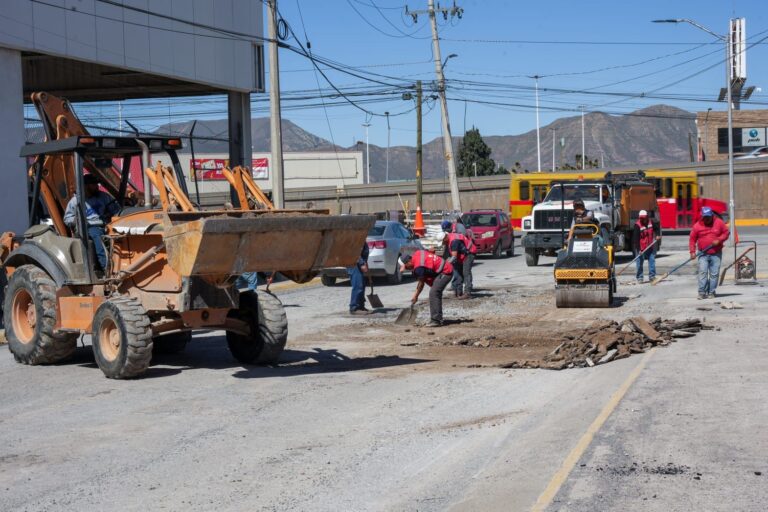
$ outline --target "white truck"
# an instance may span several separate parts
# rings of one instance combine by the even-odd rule
[[[592,212],[596,223],[600,226],[602,236],[605,242],[614,246],[616,251],[631,250],[632,231],[640,210],[647,210],[658,222],[658,210],[653,186],[644,180],[644,174],[613,175],[609,173],[603,181],[553,182],[551,188],[543,201],[535,205],[531,215],[524,217],[522,221],[522,245],[525,249],[527,266],[536,266],[540,255],[555,256],[557,251],[562,249],[573,219],[573,203],[577,198],[583,201],[586,209]]]

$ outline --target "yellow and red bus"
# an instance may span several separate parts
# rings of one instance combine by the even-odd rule
[[[672,230],[679,229],[689,229],[698,218],[702,206],[710,206],[714,211],[727,220],[727,203],[714,199],[699,197],[698,177],[696,171],[673,171],[653,169],[644,171],[646,180],[654,185],[658,202],[662,229]],[[511,176],[509,199],[509,214],[512,225],[517,229],[522,229],[522,219],[531,213],[533,206],[544,198],[548,192],[553,181],[572,180],[599,180],[605,177],[605,171],[591,171],[564,171],[552,173],[535,173],[515,174]]]

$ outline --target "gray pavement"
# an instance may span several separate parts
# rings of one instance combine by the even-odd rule
[[[143,380],[110,382],[95,366],[88,346],[78,349],[74,362],[48,367],[27,367],[16,364],[7,350],[0,350],[0,501],[3,510],[438,510],[528,510],[552,483],[554,475],[642,358],[633,357],[594,368],[560,371],[455,367],[441,363],[433,353],[405,347],[395,354],[383,343],[376,349],[377,322],[391,321],[396,311],[364,321],[345,315],[350,288],[312,286],[278,292],[287,307],[290,325],[289,346],[278,368],[242,367],[232,360],[220,333],[198,336],[183,355],[159,357]],[[727,284],[716,301],[697,301],[692,266],[658,286],[619,286],[620,307],[586,313],[605,318],[624,318],[638,314],[671,318],[704,317],[719,328],[655,351],[638,377],[555,492],[549,510],[764,510],[768,485],[768,439],[763,426],[768,423],[765,318],[768,307],[768,288]],[[510,287],[524,294],[551,287],[551,258],[531,270],[518,255],[511,259],[480,259],[475,276],[479,288]],[[659,273],[686,259],[687,240],[683,237],[666,238]],[[384,303],[391,308],[406,305],[414,284],[376,288]],[[356,339],[333,336],[333,328],[357,323],[373,338],[364,348]],[[741,238],[768,242],[767,230],[740,230]],[[447,301],[446,316],[462,314],[460,301]],[[716,302],[739,301],[745,309],[723,311]],[[553,308],[546,318],[567,325],[569,318]],[[768,269],[763,252],[757,269]]]

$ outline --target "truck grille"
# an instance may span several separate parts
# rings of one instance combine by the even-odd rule
[[[569,229],[573,218],[573,210],[565,210],[561,212],[560,210],[542,210],[534,212],[534,224],[533,228],[536,230],[561,230],[561,213],[565,216],[562,225],[566,230]]]

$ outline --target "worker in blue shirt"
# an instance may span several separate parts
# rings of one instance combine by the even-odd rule
[[[105,232],[104,226],[110,222],[112,217],[119,212],[120,207],[116,200],[106,193],[99,190],[98,181],[94,175],[88,174],[83,177],[84,185],[86,218],[88,234],[93,243],[99,265],[102,270],[107,269],[107,257],[103,239]],[[75,194],[68,203],[64,215],[64,223],[72,229],[76,228],[78,204],[77,198]]]

